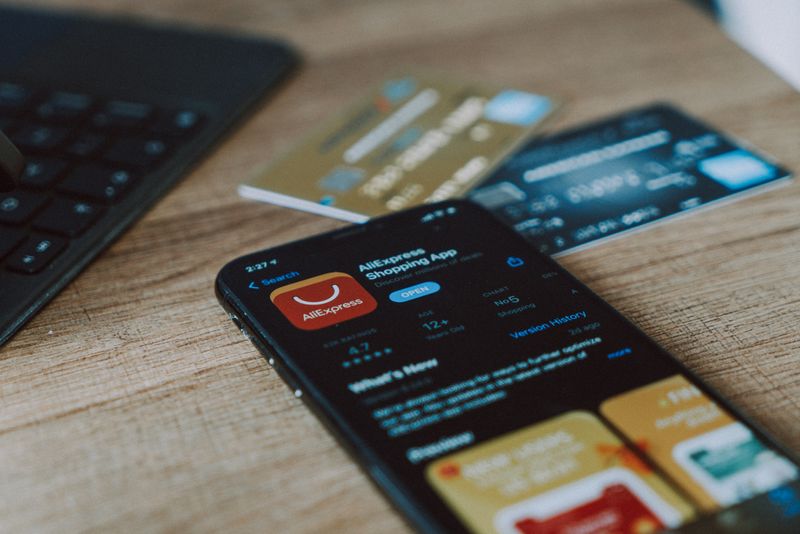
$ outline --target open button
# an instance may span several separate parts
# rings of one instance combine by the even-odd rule
[[[401,303],[417,299],[438,292],[441,288],[438,283],[429,281],[392,292],[389,296],[390,300],[394,302]]]

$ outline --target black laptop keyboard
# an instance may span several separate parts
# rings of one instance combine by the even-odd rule
[[[102,225],[105,217],[126,194],[143,183],[148,175],[167,162],[178,146],[190,139],[202,127],[203,117],[192,109],[160,109],[148,103],[118,99],[102,99],[91,95],[60,91],[44,91],[11,83],[0,82],[0,129],[13,141],[26,157],[27,163],[17,190],[0,194],[0,286],[3,282],[2,271],[7,270],[33,277],[44,269],[76,239],[94,225]]]

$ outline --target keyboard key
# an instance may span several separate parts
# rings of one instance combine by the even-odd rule
[[[93,100],[90,96],[83,94],[63,92],[56,92],[36,108],[36,114],[41,120],[51,122],[72,122],[82,119],[89,111],[93,104]]]
[[[21,224],[27,221],[48,202],[47,196],[29,192],[15,191],[10,193],[0,194],[0,223],[15,224]]]
[[[45,235],[33,235],[27,239],[23,245],[14,253],[10,257],[7,263],[9,269],[27,274],[32,274],[41,271],[55,257],[65,248],[67,241],[61,238],[47,236]]]
[[[123,138],[114,143],[111,147],[104,155],[104,159],[112,163],[126,166],[141,167],[145,167],[153,165],[166,155],[168,148],[166,142],[156,138]]]
[[[189,110],[180,110],[173,112],[164,112],[155,123],[151,129],[154,133],[159,134],[173,136],[184,136],[193,132],[202,122],[203,118],[199,113]]]
[[[82,158],[89,158],[97,155],[107,142],[107,137],[103,135],[89,132],[78,135],[80,136],[67,146],[66,151],[71,156]]]
[[[71,171],[63,181],[58,185],[57,189],[62,192],[105,202],[113,202],[119,199],[132,183],[134,176],[126,170],[122,169],[97,165],[82,165]]]
[[[82,201],[63,198],[56,198],[33,222],[34,228],[71,237],[77,236],[86,230],[101,214],[101,208],[92,204]]]
[[[152,105],[128,101],[121,101],[117,100],[108,102],[104,108],[92,117],[92,123],[95,127],[103,129],[134,129],[143,127],[152,117],[154,113],[154,109]]]
[[[31,92],[23,87],[15,84],[7,83],[0,83],[0,114],[7,115],[12,115],[20,113],[26,108],[30,101],[32,96]]]
[[[16,144],[18,148],[24,152],[27,150],[51,150],[62,144],[68,136],[69,132],[68,128],[41,125],[35,124],[28,124],[22,126],[19,130],[12,135],[12,139]]]
[[[26,234],[22,231],[9,228],[0,227],[0,260],[7,255],[22,241]]]
[[[20,182],[23,186],[40,189],[50,187],[60,178],[67,166],[66,162],[59,160],[47,158],[33,158],[28,160],[21,177]]]

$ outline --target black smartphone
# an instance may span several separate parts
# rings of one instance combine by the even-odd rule
[[[425,206],[239,258],[223,267],[216,281],[217,296],[237,326],[248,336],[295,392],[319,415],[375,482],[418,530],[426,532],[531,533],[651,532],[700,524],[703,531],[740,532],[748,526],[786,531],[800,523],[800,493],[796,460],[660,347],[557,264],[477,205],[455,201]]]

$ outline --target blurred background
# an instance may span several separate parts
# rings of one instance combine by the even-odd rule
[[[694,0],[695,4],[704,9],[721,24],[730,37],[745,49],[763,62],[800,92],[800,1],[796,0]]]

